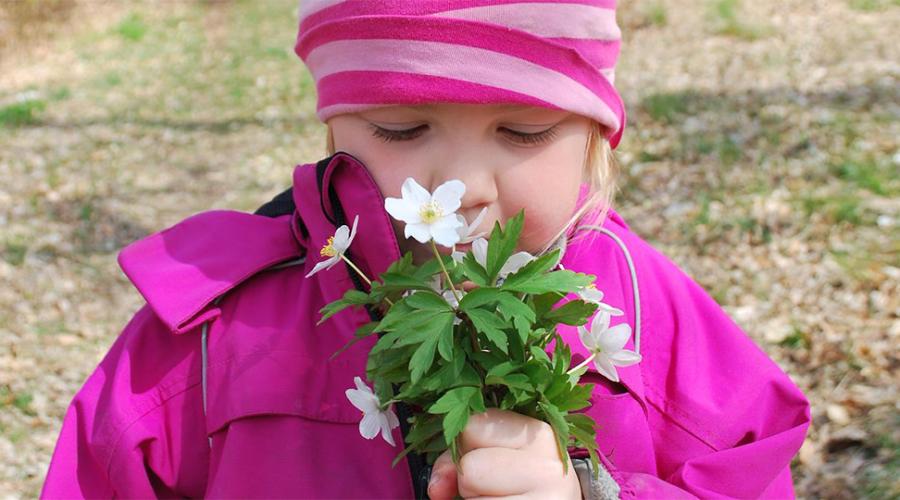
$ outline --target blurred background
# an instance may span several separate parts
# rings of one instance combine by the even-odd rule
[[[616,80],[631,116],[618,156],[625,170],[616,206],[635,231],[693,275],[774,360],[800,385],[813,404],[813,426],[793,465],[797,494],[807,498],[900,498],[900,423],[898,341],[900,337],[900,62],[899,0],[622,0],[619,13],[625,42]],[[290,185],[292,166],[324,158],[324,128],[315,117],[315,88],[292,48],[298,11],[296,0],[200,1],[0,0],[0,498],[34,497],[39,491],[67,404],[143,300],[117,268],[116,254],[124,245],[200,211],[219,207],[251,211]]]

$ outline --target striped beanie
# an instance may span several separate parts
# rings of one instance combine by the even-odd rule
[[[301,0],[299,28],[295,51],[311,71],[318,92],[317,117],[324,122],[334,115],[396,104],[411,105],[440,102],[479,104],[510,103],[565,110],[594,119],[602,125],[612,147],[617,146],[625,124],[625,107],[613,84],[615,64],[620,50],[621,34],[615,18],[615,0]]]

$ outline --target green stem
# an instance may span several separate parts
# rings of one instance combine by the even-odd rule
[[[351,261],[345,256],[346,255],[341,254],[341,259],[349,265],[369,286],[371,290],[372,283],[370,279]],[[391,306],[393,306],[393,302],[385,296],[385,301]]]
[[[458,303],[461,299],[460,295],[455,288],[453,283],[445,266],[443,262],[442,257],[438,251],[435,243],[433,239],[430,242],[433,251],[439,263],[443,273],[446,278],[452,292]]]
[[[569,375],[582,368],[588,364],[595,358],[597,353],[596,352],[592,352],[590,356],[580,363],[575,367],[567,371],[567,375]]]

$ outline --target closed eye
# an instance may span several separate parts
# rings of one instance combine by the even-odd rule
[[[421,125],[410,129],[400,130],[396,130],[386,129],[370,123],[373,136],[381,140],[385,143],[395,141],[407,141],[412,140],[420,136],[428,127],[428,125]],[[549,142],[557,136],[559,128],[555,125],[547,130],[535,133],[529,133],[521,132],[502,127],[501,130],[514,142],[522,144],[539,144]]]

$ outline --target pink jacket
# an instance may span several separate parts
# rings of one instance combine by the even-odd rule
[[[304,278],[319,258],[318,250],[335,228],[331,220],[361,218],[351,257],[371,277],[401,255],[380,192],[362,163],[341,152],[333,158],[295,168],[293,190],[294,214],[272,217],[228,211],[204,212],[127,247],[119,256],[120,265],[146,300],[69,406],[41,495],[46,498],[187,496],[192,497],[413,497],[411,474],[406,464],[389,465],[398,451],[379,439],[367,441],[358,434],[359,412],[344,397],[355,376],[364,376],[366,357],[375,339],[360,342],[329,362],[329,356],[350,340],[357,325],[370,320],[365,310],[348,310],[317,327],[318,310],[354,286],[345,265]],[[621,497],[793,497],[789,463],[804,439],[809,420],[808,402],[797,388],[696,283],[634,233],[614,211],[601,226],[582,226],[594,236],[569,242],[562,263],[568,269],[594,274],[607,302],[627,312],[612,322],[628,321],[635,333],[627,348],[641,351],[643,362],[620,370],[621,385],[588,371],[585,380],[598,383],[588,412],[598,423],[598,438],[604,465],[621,488]],[[578,360],[586,354],[573,327],[561,330]],[[393,438],[401,443],[399,427]]]

